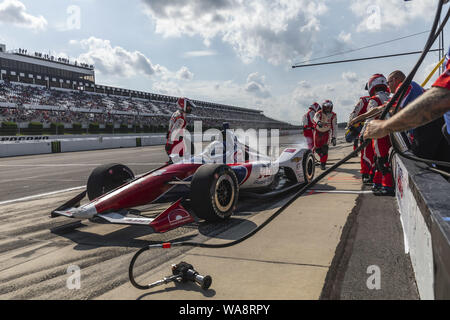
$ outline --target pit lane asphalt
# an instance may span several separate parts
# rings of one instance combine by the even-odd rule
[[[129,284],[127,270],[131,258],[138,248],[150,243],[170,240],[223,241],[234,239],[253,228],[285,202],[287,197],[269,204],[259,201],[246,201],[240,204],[237,214],[229,221],[218,225],[200,222],[162,234],[151,234],[144,228],[103,224],[84,221],[73,228],[65,227],[73,221],[61,217],[49,220],[48,213],[78,192],[72,191],[20,202],[0,205],[0,299],[241,299],[256,299],[381,298],[414,298],[414,282],[411,277],[411,269],[395,270],[400,266],[408,266],[409,258],[401,253],[401,238],[395,213],[390,221],[383,218],[383,210],[373,215],[380,224],[378,237],[387,243],[396,242],[394,248],[389,247],[386,255],[379,255],[385,282],[391,285],[374,296],[372,291],[363,288],[368,277],[364,272],[374,250],[370,242],[363,245],[365,236],[370,241],[376,240],[370,232],[358,240],[366,251],[352,244],[364,230],[358,227],[368,218],[359,221],[361,207],[356,200],[361,198],[376,202],[372,195],[357,195],[314,194],[314,206],[305,211],[305,204],[312,202],[304,196],[282,217],[277,218],[266,231],[237,247],[224,252],[179,248],[168,250],[156,249],[141,257],[135,271],[137,278],[153,281],[170,274],[170,265],[188,257],[200,272],[213,274],[213,288],[204,293],[194,285],[161,287],[147,293],[138,291]],[[156,167],[167,158],[162,147],[126,149],[1,159],[1,180],[10,180],[1,184],[1,191],[8,195],[2,201],[84,185],[91,169],[106,162],[118,162],[128,164],[138,175]],[[348,164],[326,181],[318,188],[360,190],[355,164]],[[67,289],[68,268],[75,265],[81,269],[81,290]],[[338,160],[340,155],[349,152],[351,147],[346,144],[331,149],[331,161]],[[236,273],[247,284],[236,291],[228,282]],[[395,223],[397,227],[388,237],[383,230],[383,223]],[[395,287],[408,285],[405,295],[396,295]],[[299,142],[299,137],[283,137],[281,143]],[[282,281],[280,271],[294,277],[296,281]],[[318,214],[331,206],[335,207],[334,212],[323,215]],[[9,172],[18,167],[16,176]],[[401,259],[401,264],[389,263]],[[390,267],[388,272],[383,272],[386,265]],[[377,245],[382,252],[385,245]],[[158,207],[152,207],[150,211],[157,211]],[[392,198],[385,201],[392,205]],[[241,270],[253,270],[247,274]],[[282,246],[278,246],[279,241],[284,241]]]

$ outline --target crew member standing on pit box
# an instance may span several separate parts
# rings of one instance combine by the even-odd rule
[[[368,144],[365,148],[361,150],[361,168],[360,172],[362,175],[362,180],[364,184],[373,184],[374,168],[374,153],[373,149],[372,144]],[[367,109],[370,98],[370,96],[365,96],[360,98],[352,113],[350,115],[348,127],[352,136],[356,136],[354,146],[354,150],[356,150],[362,126],[361,124],[350,125],[353,119],[367,112]]]
[[[303,134],[307,142],[308,146],[308,148],[312,150],[314,147],[313,130],[314,132],[314,117],[317,112],[321,109],[320,105],[316,102],[314,102],[309,108],[308,112],[304,115],[303,120]]]
[[[179,110],[175,111],[172,115],[169,124],[169,129],[167,135],[167,140],[166,144],[165,149],[169,157],[169,163],[172,163],[172,158],[175,154],[181,157],[184,155],[184,149],[183,136],[184,130],[187,126],[186,115],[191,113],[195,105],[193,102],[186,98],[179,98],[177,103]]]
[[[337,128],[337,119],[336,115],[333,111],[333,104],[330,100],[326,100],[322,105],[322,110],[318,111],[315,115],[314,120],[314,151],[319,155],[321,164],[321,169],[325,170],[328,158],[329,142],[331,136],[331,142],[333,146],[336,146]]]
[[[387,196],[394,196],[395,192],[393,186],[393,179],[388,157],[391,144],[389,136],[388,135],[378,139],[374,139],[372,143],[376,158],[376,171],[373,180],[372,192],[376,195]],[[382,74],[374,74],[368,81],[367,88],[371,97],[368,106],[368,111],[383,105],[389,100],[390,93],[389,92],[387,80]]]

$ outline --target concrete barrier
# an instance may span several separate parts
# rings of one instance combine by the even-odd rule
[[[405,240],[405,252],[410,254],[412,264],[415,274],[418,289],[421,299],[450,299],[450,184],[440,175],[432,172],[414,162],[395,154],[393,161],[393,168],[396,185],[396,194]]]
[[[24,142],[22,143],[4,143],[0,145],[0,157],[4,157],[21,156],[30,155],[45,154],[52,153],[52,146],[51,142]]]
[[[136,138],[107,138],[99,137],[101,138],[77,139],[68,139],[60,140],[61,146],[61,152],[68,152],[83,151],[98,150],[120,148],[127,148],[136,147]]]
[[[0,142],[0,157],[6,157],[30,155],[67,152],[98,150],[120,148],[130,148],[135,147],[161,145],[165,144],[166,139],[165,135],[159,134],[152,134],[152,135],[102,136],[78,137],[80,138],[73,137],[69,138],[66,136],[49,136],[47,140],[28,140],[24,137],[7,141]]]
[[[126,148],[163,145],[166,143],[166,134],[157,133],[155,134],[139,134],[117,135],[79,135],[69,136],[65,135],[53,136],[38,136],[2,137],[0,140],[0,157],[6,157],[39,154],[82,151],[99,150],[119,148]],[[285,131],[282,135],[298,134],[298,131]],[[194,140],[202,139],[199,135],[191,137]]]

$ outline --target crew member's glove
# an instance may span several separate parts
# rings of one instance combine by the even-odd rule
[[[332,138],[331,141],[333,146],[336,146],[336,138]]]
[[[323,125],[321,121],[318,121],[317,124],[318,127],[321,128],[323,127]]]

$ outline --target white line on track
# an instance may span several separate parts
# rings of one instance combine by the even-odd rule
[[[99,166],[103,164],[0,164],[0,167],[70,167],[83,166],[81,167],[88,166]],[[166,164],[164,163],[128,163],[125,165],[134,166],[146,166],[151,165],[160,166]]]
[[[31,196],[0,202],[0,206],[3,205],[9,204],[26,201],[37,199],[48,196],[69,192],[77,190],[85,189],[87,187],[85,186],[78,186],[80,187],[75,187],[67,189],[50,192]],[[135,176],[137,178],[141,177],[146,174],[140,174]]]
[[[86,188],[86,186],[79,186],[81,187],[76,187],[62,190],[46,193],[35,195],[17,199],[9,200],[1,202],[0,201],[0,206],[3,205],[9,204],[26,201],[32,200],[48,196],[55,195],[62,193],[69,192]]]

